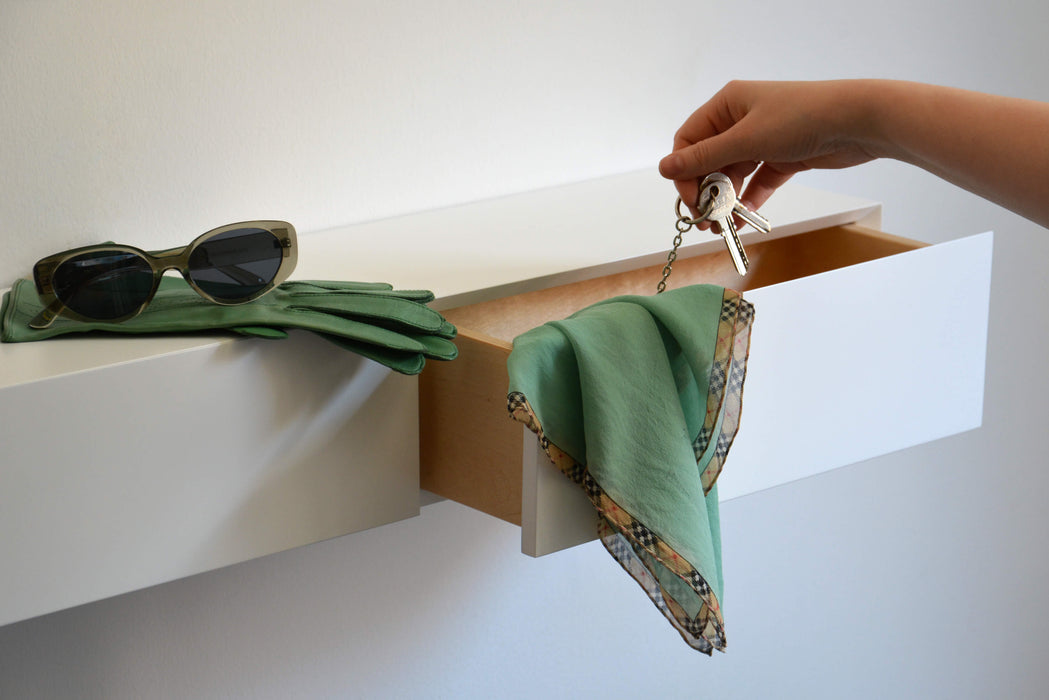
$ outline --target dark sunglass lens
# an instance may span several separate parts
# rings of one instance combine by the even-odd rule
[[[78,255],[65,261],[54,270],[53,285],[58,299],[68,308],[86,317],[101,320],[118,318],[133,312],[148,300],[153,286],[153,272],[148,262],[134,253],[119,251],[95,251]]]
[[[284,251],[280,240],[271,232],[258,228],[243,228],[224,232],[206,240],[194,249],[189,260],[189,274],[194,283],[207,294],[219,300],[236,301],[251,297],[262,290],[273,281],[281,265]]]

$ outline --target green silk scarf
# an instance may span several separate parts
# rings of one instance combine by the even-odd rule
[[[599,537],[610,553],[639,583],[689,645],[705,653],[726,647],[721,607],[723,584],[716,482],[738,428],[754,308],[739,293],[710,285],[695,285],[653,296],[619,296],[589,307],[564,320],[547,323],[516,338],[508,363],[510,381],[508,406],[513,417],[530,427],[555,465],[585,491],[600,515]]]

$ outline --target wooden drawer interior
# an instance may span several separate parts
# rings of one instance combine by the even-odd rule
[[[458,326],[460,357],[452,363],[431,363],[420,377],[420,475],[422,488],[520,526],[522,517],[522,426],[509,418],[506,408],[507,375],[506,362],[515,336],[548,321],[563,318],[578,310],[609,297],[626,294],[651,294],[660,277],[662,264],[445,310],[446,317]],[[738,277],[725,250],[677,260],[670,287],[710,283],[737,289],[744,292],[909,251],[926,245],[856,225],[844,225],[773,239],[746,243],[751,268],[745,278]]]

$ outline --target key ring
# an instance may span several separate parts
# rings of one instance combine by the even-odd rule
[[[675,212],[677,219],[675,223],[676,235],[662,272],[662,277],[657,286],[657,294],[664,291],[684,235],[693,226],[705,221],[715,224],[725,241],[735,269],[741,277],[747,273],[749,262],[737,232],[734,217],[738,217],[758,231],[768,234],[772,227],[766,218],[748,208],[739,200],[731,180],[724,173],[716,172],[707,176],[700,184],[700,196],[696,203],[697,209],[706,199],[706,205],[697,217],[691,219],[681,211],[682,200],[679,195],[675,203]]]
[[[698,217],[691,219],[680,211],[683,203],[682,197],[678,196],[675,205],[675,211],[677,218],[676,226],[681,233],[687,232],[693,225],[697,225],[706,219],[706,216],[709,212],[711,205],[708,203],[707,211],[703,212]],[[684,228],[681,227],[684,223]]]
[[[704,211],[697,218],[690,218],[680,210],[684,200],[679,196],[675,203],[675,212],[677,219],[675,225],[677,233],[673,240],[672,248],[668,254],[667,261],[662,270],[662,277],[657,286],[657,294],[662,293],[666,288],[666,283],[672,271],[672,267],[677,258],[677,252],[683,241],[683,234],[706,219],[714,204],[713,197]]]

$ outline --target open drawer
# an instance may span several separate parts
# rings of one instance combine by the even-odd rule
[[[737,276],[722,245],[675,263],[670,287],[708,282],[741,290],[756,308],[740,430],[719,481],[719,496],[725,500],[981,425],[992,237],[990,233],[931,246],[857,225],[839,225],[766,240],[745,239],[752,267],[745,279]],[[546,554],[596,538],[596,514],[580,488],[561,475],[541,450],[532,434],[508,417],[506,360],[515,336],[546,321],[561,318],[602,299],[621,294],[652,294],[662,266],[649,264],[631,270],[474,303],[444,311],[460,330],[460,359],[427,369],[420,381],[421,487],[522,526],[522,551],[532,555]]]

